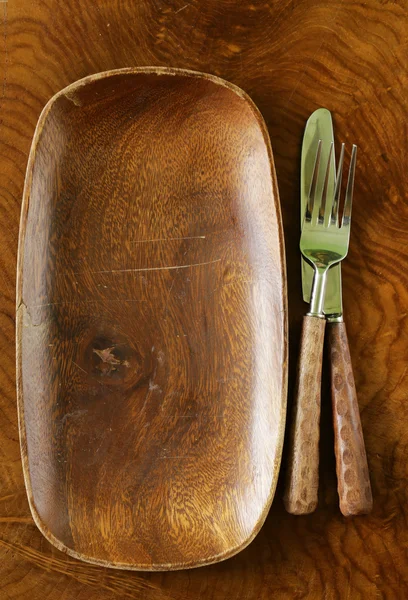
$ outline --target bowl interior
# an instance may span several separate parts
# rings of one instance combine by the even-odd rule
[[[138,569],[172,569],[210,563],[234,554],[252,540],[265,518],[274,494],[282,448],[286,400],[286,305],[282,235],[276,186],[267,133],[259,113],[244,94],[216,78],[192,73],[151,69],[121,71],[88,78],[59,93],[45,108],[37,128],[28,167],[20,240],[18,332],[19,402],[23,459],[30,502],[36,522],[49,540],[72,555],[101,564]]]

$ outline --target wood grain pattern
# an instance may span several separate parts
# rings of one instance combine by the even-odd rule
[[[351,516],[369,513],[372,509],[373,501],[366,454],[359,409],[345,322],[328,324],[328,340],[330,352],[332,404],[337,478],[341,512],[345,516]]]
[[[299,355],[297,377],[291,419],[289,424],[290,432],[287,455],[288,456],[285,494],[284,499],[285,508],[290,513],[296,515],[310,514],[316,509],[318,500],[320,419],[321,409],[321,382],[324,339],[326,320],[318,317],[304,316],[303,321]]]
[[[241,90],[214,77],[173,69],[125,69],[89,77],[68,87],[50,101],[40,117],[29,158],[22,210],[17,289],[17,379],[23,465],[32,514],[43,534],[62,551],[96,564],[142,570],[173,570],[217,562],[242,550],[257,534],[269,510],[278,477],[286,412],[286,289],[280,209],[267,131],[258,111]]]
[[[0,4],[0,108],[0,219],[1,239],[0,334],[1,354],[0,377],[0,598],[36,600],[112,600],[125,598],[195,600],[345,599],[360,600],[408,598],[408,463],[406,459],[408,446],[408,246],[407,152],[408,10],[407,1],[275,0],[206,0],[100,0],[93,2],[82,0],[15,0]],[[151,65],[196,69],[221,76],[244,89],[262,110],[272,142],[282,207],[288,272],[290,353],[289,398],[293,397],[302,318],[306,308],[301,298],[299,256],[299,178],[301,142],[306,119],[320,105],[332,110],[337,142],[356,143],[359,149],[350,250],[342,269],[345,310],[350,348],[374,499],[373,512],[367,516],[346,520],[339,511],[335,466],[329,379],[323,381],[318,510],[309,516],[296,517],[286,513],[282,502],[284,471],[269,515],[258,536],[244,551],[225,562],[195,570],[166,573],[126,572],[87,565],[60,552],[45,540],[33,522],[26,497],[19,448],[15,386],[15,280],[19,219],[27,161],[36,123],[45,104],[58,90],[87,75],[109,69]]]

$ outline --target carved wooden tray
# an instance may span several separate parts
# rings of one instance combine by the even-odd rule
[[[285,417],[287,364],[286,293],[282,231],[275,174],[267,131],[257,108],[241,90],[215,77],[186,71],[148,68],[112,71],[85,78],[58,93],[45,107],[36,130],[28,165],[22,211],[18,265],[17,330],[18,398],[23,465],[31,510],[39,529],[54,546],[82,560],[123,569],[163,570],[193,567],[226,559],[244,548],[259,531],[272,501],[280,464]]]

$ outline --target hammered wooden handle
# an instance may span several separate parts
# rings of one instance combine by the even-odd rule
[[[328,328],[328,334],[330,349],[332,402],[333,408],[333,419],[335,442],[336,467],[338,483],[338,491],[341,511],[344,516],[350,516],[369,513],[372,508],[372,495],[366,455],[353,373],[345,323],[331,323]]]
[[[298,515],[308,514],[314,511],[317,505],[318,495],[319,435],[321,396],[321,380],[322,360],[325,326],[325,319],[315,317],[305,316],[303,322],[297,378],[293,408],[289,448],[287,478],[284,499],[285,508],[290,513]]]

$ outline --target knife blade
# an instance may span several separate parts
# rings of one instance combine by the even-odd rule
[[[303,219],[310,187],[316,153],[319,140],[322,140],[321,149],[321,164],[327,164],[329,157],[330,146],[334,139],[332,119],[330,111],[324,108],[318,108],[309,118],[306,124],[302,146],[301,165],[301,224]],[[329,319],[341,316],[342,310],[341,265],[337,264],[328,271],[324,307],[324,312]],[[302,289],[304,302],[309,303],[313,279],[313,268],[302,258]],[[333,150],[332,157],[332,165],[328,185],[328,197],[334,192],[335,182],[335,156]],[[317,198],[321,195],[324,179],[324,173],[321,169],[317,183]]]

